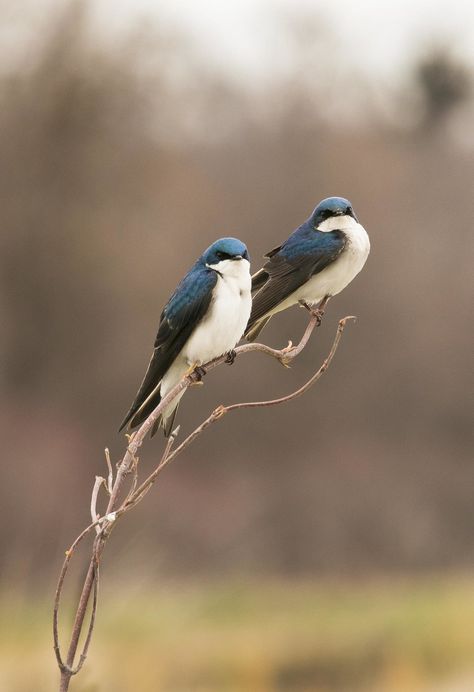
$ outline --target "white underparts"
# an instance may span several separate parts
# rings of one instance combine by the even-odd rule
[[[350,216],[339,216],[329,218],[320,224],[318,231],[329,232],[333,230],[342,230],[346,237],[346,244],[340,255],[327,267],[313,277],[273,309],[270,314],[275,314],[303,300],[308,303],[318,303],[326,296],[334,296],[341,292],[354,278],[362,270],[370,251],[370,243],[368,235],[362,225]]]
[[[204,317],[196,327],[162,380],[160,391],[162,398],[179,382],[190,366],[203,364],[233,349],[243,335],[251,310],[251,288],[250,265],[246,259],[224,260],[210,267],[217,272],[217,281],[208,311]],[[170,415],[178,403],[176,399],[164,413],[164,418]]]

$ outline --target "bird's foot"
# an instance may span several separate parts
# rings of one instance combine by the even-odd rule
[[[189,367],[184,376],[192,378],[193,384],[200,383],[206,373],[206,369],[196,363],[192,363]]]
[[[234,362],[237,354],[235,350],[233,349],[229,351],[226,356],[225,363],[232,365]]]
[[[280,353],[279,361],[284,367],[289,368],[290,364],[294,357],[292,354],[297,348],[297,347],[293,345],[292,341],[289,341],[287,347],[283,348]]]
[[[196,366],[194,370],[195,378],[196,378],[196,382],[201,382],[203,377],[206,375],[206,369],[201,366]]]
[[[188,369],[185,374],[184,377],[191,377],[194,373],[197,366],[197,363],[190,363]]]
[[[311,315],[315,317],[316,319],[317,327],[321,326],[323,315],[324,317],[324,310],[318,307],[316,308],[311,309]]]
[[[308,310],[309,311],[311,311],[311,304],[302,299],[298,301],[298,302],[300,306]]]
[[[310,312],[311,316],[316,318],[318,328],[321,324],[325,312],[325,308],[328,298],[324,298],[317,306],[313,303],[309,303],[303,300],[299,300],[299,304]]]

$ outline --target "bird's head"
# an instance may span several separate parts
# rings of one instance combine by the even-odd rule
[[[216,241],[203,253],[202,258],[206,265],[222,273],[224,271],[235,271],[234,267],[242,261],[247,265],[247,271],[250,260],[246,245],[238,239],[230,237],[226,237]]]
[[[354,212],[350,201],[344,198],[338,197],[330,197],[321,201],[317,206],[310,217],[313,227],[317,230],[329,232],[336,229],[347,223],[358,223],[358,220]]]

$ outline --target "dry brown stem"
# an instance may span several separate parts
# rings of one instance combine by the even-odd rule
[[[138,452],[146,436],[164,408],[181,392],[197,381],[195,372],[185,377],[169,392],[136,432],[130,434],[124,456],[120,462],[114,479],[108,450],[105,451],[108,473],[107,480],[96,476],[91,499],[91,513],[93,521],[81,533],[66,552],[56,590],[53,615],[54,650],[61,675],[60,692],[67,692],[72,676],[79,672],[86,658],[93,631],[97,607],[100,557],[117,519],[141,501],[150,489],[163,469],[189,446],[206,429],[229,412],[245,408],[269,407],[287,402],[303,394],[316,383],[329,366],[335,354],[347,321],[356,318],[346,317],[340,320],[330,352],[316,372],[301,387],[287,395],[271,400],[237,403],[219,406],[173,450],[173,446],[179,431],[178,427],[168,439],[159,463],[150,475],[138,486]],[[66,661],[62,659],[59,642],[58,619],[60,600],[71,559],[79,543],[95,529],[96,533],[92,546],[91,557],[75,616]],[[284,349],[274,349],[259,343],[245,344],[236,348],[236,356],[251,352],[261,352],[276,359],[286,367],[292,362],[306,346],[315,328],[321,321],[321,310],[310,312],[310,320],[298,345],[293,346],[291,342]],[[92,595],[92,604],[89,625],[77,665],[74,664],[88,606]],[[98,495],[103,485],[110,496],[105,513],[100,517],[97,512]],[[207,373],[226,361],[225,355],[203,365]],[[119,502],[119,497],[124,487],[124,481],[128,475],[132,475],[132,482],[123,500]]]

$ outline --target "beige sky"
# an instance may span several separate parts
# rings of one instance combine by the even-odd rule
[[[431,40],[445,41],[474,64],[474,2],[468,0],[341,0],[227,0],[223,2],[217,0],[122,0],[95,0],[94,5],[100,23],[110,29],[111,18],[115,28],[126,29],[133,18],[152,17],[165,24],[183,29],[201,49],[204,56],[218,67],[227,66],[237,72],[260,71],[264,74],[283,65],[285,58],[285,47],[280,29],[286,18],[297,11],[303,16],[320,18],[326,25],[337,41],[337,50],[347,54],[348,60],[360,69],[389,75],[410,61],[410,57]]]

